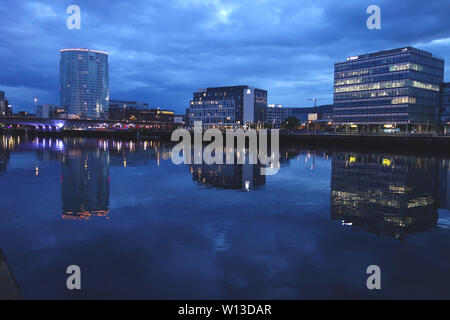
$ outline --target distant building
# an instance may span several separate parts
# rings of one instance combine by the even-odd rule
[[[38,118],[64,118],[65,116],[64,108],[61,107],[61,106],[49,104],[45,104],[41,105],[36,106],[35,115]]]
[[[440,99],[440,126],[444,133],[446,133],[450,132],[450,84],[448,81],[447,83],[443,83],[441,84]]]
[[[287,117],[289,117],[291,109],[292,108],[285,108],[284,109],[282,105],[270,104],[269,103],[267,110],[266,115],[266,122],[274,128],[281,128],[282,123],[286,121]]]
[[[12,114],[12,109],[8,102],[8,101],[6,98],[5,93],[4,91],[0,91],[0,117],[10,117]]]
[[[147,110],[149,106],[148,103],[138,102],[134,101],[120,100],[115,100],[111,99],[109,102],[109,120],[128,120],[131,118],[136,118],[140,111]]]
[[[182,124],[185,123],[184,120],[184,115],[174,115],[174,123]]]
[[[193,99],[190,103],[189,114],[189,123],[192,127],[195,121],[202,121],[203,125],[214,127],[240,127],[249,124],[263,123],[266,121],[267,99],[267,91],[254,88],[245,85],[243,86],[217,87],[213,88],[201,89],[193,94]]]
[[[13,116],[21,118],[25,118],[34,117],[34,115],[29,113],[25,111],[19,111]]]
[[[378,131],[385,127],[396,127],[402,130],[430,130],[437,124],[438,114],[440,84],[443,80],[444,68],[444,60],[435,56],[431,53],[410,47],[406,47],[350,57],[345,61],[336,63],[334,71],[334,100],[333,119],[335,125],[349,125],[371,131]]]
[[[308,121],[310,116],[317,114],[317,121],[322,122],[333,122],[333,105],[322,105],[322,106],[303,108],[290,108],[289,115],[298,119],[300,123],[304,123]]]
[[[143,121],[150,121],[173,122],[174,120],[174,111],[156,108],[149,108],[148,103],[138,102],[134,101],[118,100],[110,100],[109,105],[109,119],[122,121],[126,120]]]
[[[106,119],[108,115],[109,87],[108,60],[108,54],[100,51],[84,49],[66,49],[61,50],[60,71],[60,103],[65,109],[68,115],[74,115],[79,118]]]

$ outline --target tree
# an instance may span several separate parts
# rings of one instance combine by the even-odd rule
[[[283,128],[288,129],[295,129],[299,125],[299,121],[296,117],[290,116],[288,117],[287,117],[285,122],[282,124]]]

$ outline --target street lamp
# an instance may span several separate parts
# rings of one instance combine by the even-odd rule
[[[320,100],[319,98],[315,97],[311,98],[308,98],[305,100],[310,101],[314,101],[314,108],[313,110],[316,115],[317,115],[316,106],[317,108],[317,101]],[[316,123],[318,118],[317,116],[316,122],[314,124],[314,132],[316,135]]]

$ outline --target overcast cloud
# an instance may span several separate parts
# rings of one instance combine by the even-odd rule
[[[406,46],[415,46],[446,58],[450,55],[450,0],[427,0],[351,1],[313,0],[145,0],[129,1],[95,0],[83,1],[44,1],[2,0],[0,6],[0,89],[5,91],[15,111],[22,110],[33,112],[34,97],[38,97],[40,103],[59,104],[59,50],[63,48],[88,48],[109,52],[110,98],[142,101],[173,109],[178,113],[183,113],[192,97],[192,92],[202,87],[245,84],[268,90],[270,103],[282,104],[288,107],[308,107],[307,97],[321,97],[321,104],[332,104],[333,63],[352,55]],[[366,26],[366,9],[371,3],[381,7],[382,30],[368,30]],[[81,7],[81,30],[69,30],[66,26],[66,9],[71,3]],[[450,81],[449,62],[447,58],[445,81]]]

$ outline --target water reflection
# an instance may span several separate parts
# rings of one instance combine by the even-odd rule
[[[266,183],[266,176],[260,174],[261,169],[261,165],[241,164],[228,164],[216,165],[218,164],[210,165],[203,164],[201,165],[190,165],[190,172],[194,181],[198,182],[199,184],[211,187],[249,191],[259,189]]]
[[[261,176],[259,165],[175,165],[170,161],[171,145],[156,141],[135,141],[100,139],[28,139],[24,137],[1,137],[0,142],[0,160],[5,171],[0,171],[0,187],[5,191],[0,206],[0,240],[27,296],[31,298],[109,298],[200,298],[232,299],[323,298],[371,298],[377,293],[367,292],[365,268],[371,264],[381,264],[388,285],[375,297],[398,298],[448,297],[450,261],[448,257],[450,232],[448,159],[428,156],[415,156],[369,153],[335,152],[294,147],[280,150],[280,172],[274,176]],[[87,269],[89,288],[76,293],[66,291],[63,270],[74,261]],[[405,287],[406,281],[416,288]],[[397,241],[396,236],[408,242]]]
[[[295,147],[280,150],[281,171],[288,170],[292,161],[296,161],[300,153],[304,154],[305,167],[312,173],[316,168],[316,156],[323,161],[331,161],[330,183],[331,187],[330,207],[331,219],[340,221],[344,224],[357,226],[369,232],[397,237],[401,237],[405,234],[419,232],[436,227],[438,218],[438,208],[450,209],[450,192],[447,186],[450,173],[448,160],[439,158],[369,153],[338,152],[331,154],[325,151],[305,150]],[[61,164],[62,218],[67,219],[88,219],[94,216],[108,217],[110,202],[110,167],[128,168],[150,166],[159,167],[162,161],[170,162],[171,146],[159,141],[124,141],[120,140],[68,138],[61,139],[43,138],[30,139],[23,137],[2,136],[0,140],[0,171],[6,171],[13,151],[33,151],[41,162],[55,160]],[[238,190],[243,191],[263,191],[269,178],[261,174],[261,165],[240,164],[206,165],[187,165],[193,181],[199,185],[210,188]],[[37,163],[34,169],[35,175],[39,175],[41,171]]]
[[[405,234],[423,231],[427,229],[436,227],[438,216],[436,209],[447,206],[445,198],[447,183],[448,161],[432,158],[423,158],[412,156],[373,154],[359,154],[347,152],[334,154],[332,162],[331,183],[331,219],[342,220],[343,224],[358,226],[370,232],[392,236],[400,237]]]
[[[109,174],[109,153],[100,149],[94,150],[86,150],[75,148],[72,145],[65,150],[62,162],[61,177],[62,202],[63,206],[63,219],[88,219],[92,216],[106,216],[109,212],[109,198],[110,188],[109,183],[110,179]]]

